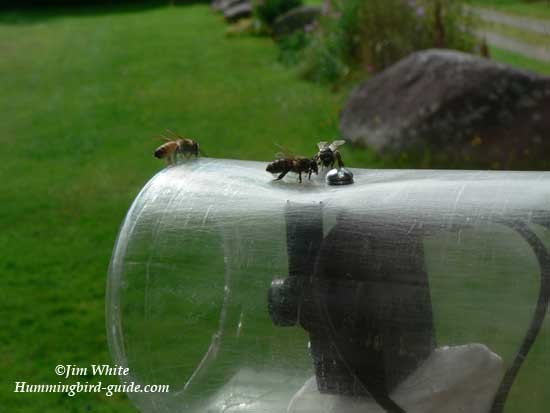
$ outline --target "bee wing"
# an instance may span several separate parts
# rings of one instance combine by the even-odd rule
[[[184,139],[184,137],[183,137],[177,133],[170,129],[167,129],[167,132],[175,138],[178,139]]]
[[[322,141],[317,144],[319,150],[322,150],[328,146],[328,143],[326,141]]]
[[[340,146],[346,143],[346,141],[344,140],[337,140],[333,142],[332,143],[329,147],[332,151],[334,151]]]
[[[283,159],[285,158],[290,159],[294,159],[297,157],[287,148],[276,143],[273,144],[281,150],[281,151],[277,153],[276,154],[277,159]]]
[[[156,136],[155,137],[155,138],[163,140],[167,142],[169,142],[173,140],[163,135],[158,135]]]

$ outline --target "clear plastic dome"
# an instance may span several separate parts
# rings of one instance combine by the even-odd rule
[[[550,395],[547,391],[550,331],[545,317],[550,291],[550,258],[547,246],[550,239],[550,173],[519,172],[354,170],[355,184],[329,187],[321,176],[300,184],[290,175],[275,183],[260,162],[201,159],[161,171],[140,192],[122,225],[110,266],[107,299],[107,326],[113,360],[131,370],[124,380],[144,384],[170,384],[170,393],[132,393],[128,395],[142,412],[399,412],[546,412],[550,405]]]

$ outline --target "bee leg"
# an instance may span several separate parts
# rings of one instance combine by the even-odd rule
[[[285,170],[287,171],[283,171],[275,180],[277,181],[283,179],[283,177],[291,170]]]
[[[338,162],[338,164],[340,168],[344,167],[344,163],[343,162],[340,154],[338,150],[337,152],[336,150],[335,155]]]
[[[302,183],[302,174],[303,173],[299,172],[299,183]]]

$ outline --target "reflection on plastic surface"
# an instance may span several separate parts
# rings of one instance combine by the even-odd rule
[[[470,344],[451,348],[445,347],[434,350],[424,364],[409,376],[392,392],[391,397],[400,406],[409,413],[443,412],[448,413],[481,413],[489,411],[502,375],[502,360],[483,345]],[[316,411],[320,413],[381,413],[385,411],[371,399],[327,394],[319,394],[314,376],[304,386],[294,397],[289,406],[288,413],[295,413]]]
[[[547,412],[550,401],[548,391],[550,353],[548,323],[540,324],[547,309],[544,298],[548,290],[548,251],[550,216],[550,173],[509,172],[353,170],[355,184],[329,187],[321,176],[299,185],[292,176],[274,183],[262,163],[203,159],[161,171],[142,189],[123,222],[113,255],[108,282],[107,323],[112,355],[117,363],[130,367],[131,379],[139,383],[171,384],[170,394],[130,394],[133,401],[143,412],[356,412],[398,411],[419,412],[502,412]]]

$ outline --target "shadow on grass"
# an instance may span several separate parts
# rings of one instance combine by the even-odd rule
[[[209,0],[92,0],[0,0],[0,24],[12,25],[21,24],[32,24],[39,23],[45,20],[65,16],[96,16],[100,15],[134,13],[156,8],[168,6],[183,6],[195,4],[209,4]]]

